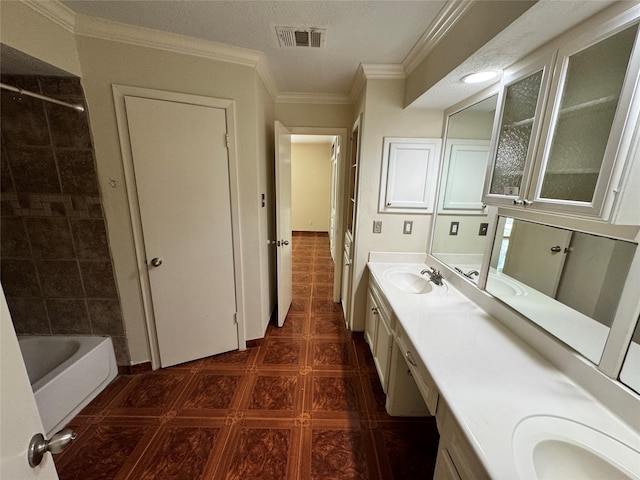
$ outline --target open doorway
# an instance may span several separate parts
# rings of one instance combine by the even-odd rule
[[[346,140],[346,129],[333,129],[290,127],[292,144],[292,204],[291,209],[292,231],[301,234],[325,234],[329,237],[331,254],[334,265],[334,283],[333,296],[334,302],[340,302],[342,252],[341,239],[344,234],[343,198],[344,194],[343,177],[342,147]]]

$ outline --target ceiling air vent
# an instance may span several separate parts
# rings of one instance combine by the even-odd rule
[[[280,47],[313,47],[318,48],[323,46],[325,29],[309,28],[283,27],[276,27]]]

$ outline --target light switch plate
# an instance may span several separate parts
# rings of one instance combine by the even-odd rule
[[[460,222],[451,222],[450,226],[449,235],[456,236],[454,235],[458,235],[459,223]]]
[[[413,221],[404,221],[403,232],[403,234],[409,235],[412,234],[412,227]]]
[[[374,220],[373,223],[373,233],[376,234],[380,234],[382,230],[382,221],[376,220]]]

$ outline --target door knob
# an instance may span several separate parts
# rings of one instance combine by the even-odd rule
[[[158,267],[163,264],[161,263],[163,262],[161,258],[157,257],[153,258],[150,263],[152,264],[151,265],[155,267]]]
[[[283,240],[282,243],[282,245],[289,245],[289,241],[285,240]]]
[[[562,251],[562,248],[559,246],[555,246],[550,248],[550,251],[554,253],[558,253]]]
[[[45,452],[50,452],[53,454],[57,454],[63,452],[76,438],[78,434],[69,428],[65,428],[55,434],[47,441],[40,432],[32,437],[28,450],[28,459],[29,465],[33,468],[37,466],[41,463]]]

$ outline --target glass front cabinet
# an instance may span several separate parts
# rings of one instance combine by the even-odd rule
[[[609,220],[617,195],[637,148],[638,138],[637,126],[640,109],[639,87],[640,53],[638,27],[640,8],[634,8],[624,16],[613,19],[597,31],[591,31],[560,48],[556,54],[534,60],[527,69],[505,77],[502,83],[493,139],[492,158],[487,174],[483,202],[492,205],[506,205],[530,209],[564,213]]]

